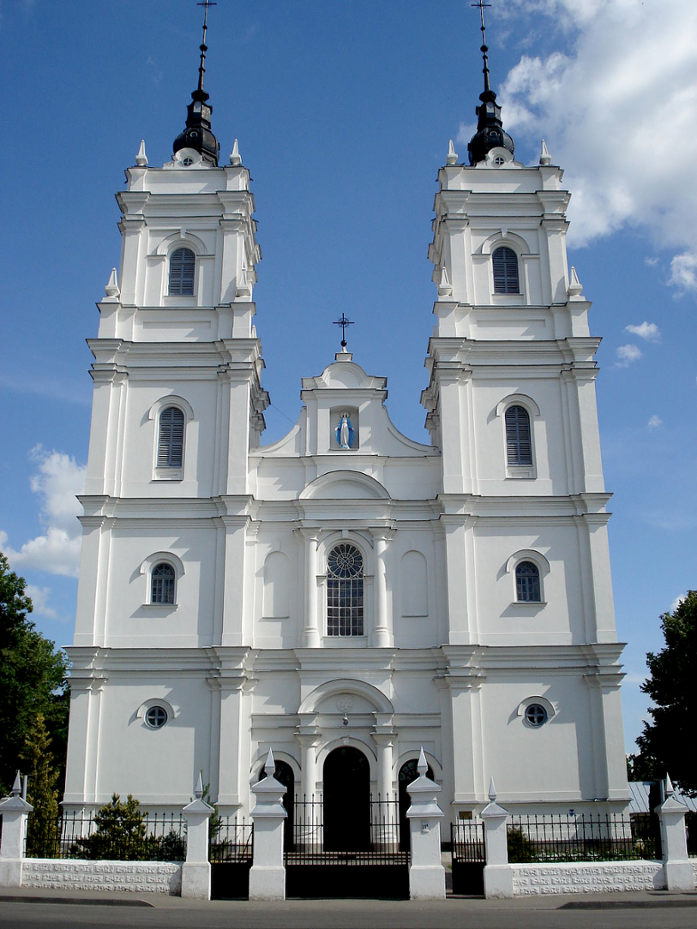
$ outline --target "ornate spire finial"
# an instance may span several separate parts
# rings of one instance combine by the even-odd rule
[[[209,165],[218,166],[219,144],[211,129],[211,121],[212,107],[207,103],[209,96],[204,87],[205,61],[208,48],[206,42],[208,9],[217,4],[211,0],[205,0],[196,4],[204,7],[203,38],[200,47],[200,59],[197,88],[192,94],[192,100],[187,109],[186,129],[175,139],[173,150],[174,156],[183,149],[190,149],[201,156],[200,161]],[[192,154],[189,158],[186,154],[176,159],[184,165],[190,165],[196,160]]]
[[[495,148],[502,148],[514,155],[514,143],[511,137],[503,130],[501,118],[501,109],[496,102],[496,94],[491,90],[488,60],[488,47],[486,43],[484,11],[484,7],[490,7],[492,3],[486,3],[482,0],[478,0],[472,7],[479,9],[480,13],[482,40],[481,50],[483,57],[484,91],[480,95],[481,105],[476,108],[478,120],[477,131],[468,144],[468,149],[470,164],[474,166],[485,160],[489,152]]]
[[[264,770],[267,777],[273,777],[275,773],[275,762],[272,750],[270,747],[264,767]]]
[[[488,47],[486,43],[484,9],[486,7],[491,7],[491,3],[484,3],[482,0],[477,3],[471,3],[472,7],[479,8],[481,20],[482,44],[480,48],[483,58],[484,90],[490,92],[490,86],[488,62]]]
[[[346,328],[349,326],[354,324],[354,322],[345,317],[343,312],[341,318],[336,321],[334,321],[333,325],[338,325],[342,327],[342,336],[341,345],[342,351],[346,351],[347,344],[346,337]]]
[[[194,795],[198,800],[202,799],[204,793],[204,789],[202,776],[202,772],[200,770],[199,772],[197,780],[194,791]]]
[[[204,86],[205,62],[205,58],[208,48],[206,43],[207,31],[207,19],[209,7],[217,5],[217,3],[210,0],[204,0],[204,2],[198,2],[197,5],[204,7],[204,18],[202,30],[202,42],[200,46],[200,60],[199,71],[198,90],[203,92]]]
[[[420,776],[425,776],[428,770],[428,766],[425,755],[424,751],[423,746],[421,746],[419,756],[417,763],[417,770]]]

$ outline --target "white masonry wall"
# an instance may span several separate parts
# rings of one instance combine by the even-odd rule
[[[154,862],[137,862],[25,859],[22,863],[22,887],[65,890],[100,891],[125,891],[137,893],[161,893],[179,896],[181,889],[181,864]]]

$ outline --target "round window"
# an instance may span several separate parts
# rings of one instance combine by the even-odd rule
[[[168,719],[167,711],[161,706],[157,705],[153,705],[146,710],[145,717],[145,722],[148,727],[154,729],[160,729],[165,725]]]
[[[525,711],[525,718],[530,726],[537,728],[545,724],[548,719],[548,714],[546,709],[542,705],[534,703],[528,706]]]

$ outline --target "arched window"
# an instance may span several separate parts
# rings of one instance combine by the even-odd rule
[[[507,462],[509,466],[532,466],[532,452],[530,422],[529,412],[522,406],[514,404],[507,409],[505,415]]]
[[[159,426],[157,468],[181,468],[183,459],[184,417],[184,413],[177,407],[167,407],[160,413]]]
[[[522,561],[516,567],[516,597],[519,602],[541,602],[540,576],[538,567],[532,562],[528,561]]]
[[[158,563],[152,570],[151,577],[151,604],[174,604],[175,600],[175,570],[169,563]]]
[[[518,258],[515,252],[510,247],[499,247],[493,253],[492,260],[493,266],[494,294],[519,294]]]
[[[363,610],[363,562],[362,555],[356,547],[348,543],[340,543],[332,549],[328,556],[327,571],[327,636],[360,636],[364,635]]]
[[[194,295],[195,258],[195,254],[191,249],[181,247],[177,249],[170,254],[169,271],[169,295]]]

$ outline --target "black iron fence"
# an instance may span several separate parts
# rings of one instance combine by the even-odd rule
[[[470,863],[475,862],[479,863],[486,861],[484,830],[484,822],[477,820],[461,820],[451,825],[451,837],[453,861],[465,862]]]
[[[248,897],[249,887],[249,872],[253,862],[253,824],[242,817],[232,816],[212,819],[209,849],[209,857],[211,864],[211,899],[243,899]]]
[[[348,813],[335,804],[325,804],[314,798],[294,801],[292,841],[288,843],[285,853],[287,895],[291,897],[372,898],[406,899],[409,895],[409,880],[408,873],[409,851],[400,849],[400,814],[398,800],[367,799]]]
[[[454,894],[463,895],[480,895],[484,894],[483,874],[486,857],[484,826],[483,822],[479,820],[461,820],[451,825],[452,863],[452,890]]]
[[[40,823],[29,818],[26,852],[28,858],[106,860],[133,861],[183,861],[186,857],[186,822],[181,814],[167,813],[147,813],[133,818],[132,822],[97,823],[91,813],[72,811],[65,812],[55,821]]]
[[[347,817],[335,823],[325,821],[325,808],[321,800],[313,798],[296,799],[294,804],[292,841],[286,851],[287,864],[305,863],[330,864],[393,864],[397,862],[409,863],[409,852],[400,849],[400,816],[398,800],[371,799],[366,805],[365,818],[350,821]]]
[[[513,816],[508,828],[508,857],[510,863],[544,862],[563,862],[638,860],[653,860],[656,856],[655,840],[638,824],[626,816],[615,814],[586,814],[575,816],[545,814],[539,815]]]
[[[251,863],[253,858],[253,824],[244,819],[235,816],[222,818],[216,823],[211,831],[209,859],[211,863],[234,863],[238,864]]]

